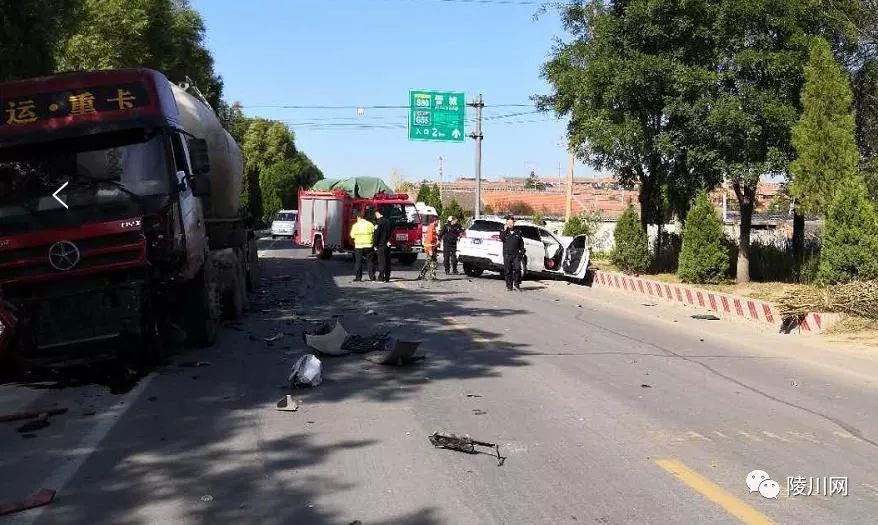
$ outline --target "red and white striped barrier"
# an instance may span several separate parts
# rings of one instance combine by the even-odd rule
[[[647,298],[656,299],[675,304],[699,308],[705,308],[715,312],[718,317],[757,322],[770,325],[780,330],[783,321],[775,304],[742,296],[711,291],[687,285],[661,282],[636,276],[630,276],[620,273],[596,270],[594,275],[593,286],[614,289]],[[803,334],[819,334],[842,318],[842,314],[826,313],[810,313],[799,321],[796,331]]]

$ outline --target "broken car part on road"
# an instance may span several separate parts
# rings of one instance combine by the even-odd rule
[[[444,432],[436,432],[428,437],[433,447],[455,450],[471,454],[477,454],[481,453],[474,447],[478,446],[494,449],[497,458],[498,466],[502,466],[506,458],[500,455],[498,444],[491,443],[475,440],[466,435],[460,435]]]
[[[289,380],[290,388],[294,388],[298,386],[308,386],[315,387],[320,385],[322,381],[322,367],[321,362],[317,357],[312,354],[306,354],[298,359],[291,371],[288,380]]]

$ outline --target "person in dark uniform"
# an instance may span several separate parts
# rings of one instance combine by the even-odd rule
[[[442,242],[443,252],[443,258],[445,273],[447,276],[453,269],[453,274],[458,275],[457,244],[463,230],[456,217],[452,216],[444,226],[439,236]]]
[[[516,290],[521,291],[521,279],[522,257],[525,253],[525,248],[521,232],[514,229],[514,217],[510,215],[506,217],[506,224],[500,234],[500,238],[503,247],[504,272],[507,291],[513,291],[513,285]]]
[[[393,226],[389,219],[385,217],[379,207],[375,212],[376,221],[375,239],[374,244],[377,252],[378,272],[379,272],[378,279],[384,282],[389,282],[391,273],[391,249]]]

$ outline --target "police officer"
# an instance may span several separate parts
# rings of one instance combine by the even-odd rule
[[[453,268],[453,275],[458,275],[457,244],[463,230],[455,216],[450,216],[448,221],[444,226],[439,236],[442,242],[443,252],[443,258],[445,273],[448,276]]]
[[[374,244],[377,252],[378,270],[378,279],[384,282],[389,282],[391,273],[391,250],[393,226],[389,219],[378,209],[375,210],[375,216],[377,220],[375,232],[375,240]]]
[[[512,291],[514,286],[516,290],[521,291],[521,279],[522,257],[525,253],[525,248],[522,236],[520,231],[514,229],[514,217],[508,214],[504,228],[500,234],[500,238],[503,248],[504,271],[507,291]]]

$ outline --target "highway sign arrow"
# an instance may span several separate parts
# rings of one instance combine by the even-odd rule
[[[69,183],[69,182],[70,181],[66,182],[52,194],[52,197],[56,199],[59,203],[65,207],[65,209],[69,209],[69,207],[64,200],[63,200],[58,196],[58,192],[59,193],[67,187]]]
[[[458,129],[454,129],[452,133],[452,137],[455,139],[456,139],[460,138],[461,134],[461,133]]]

